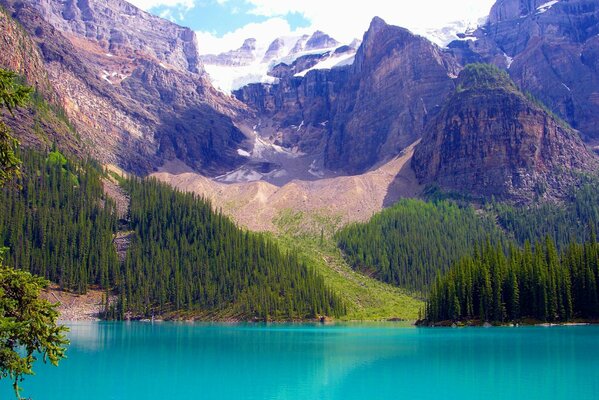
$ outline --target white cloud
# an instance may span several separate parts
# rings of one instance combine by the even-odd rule
[[[189,10],[195,7],[195,0],[128,0],[130,3],[143,10],[149,10],[153,8],[162,6],[172,8],[176,8],[184,10]]]
[[[294,35],[309,32],[311,29],[303,29],[293,32],[288,22],[284,19],[279,17],[275,17],[260,23],[251,23],[232,32],[226,34],[221,37],[217,37],[214,33],[208,32],[196,32],[198,39],[198,45],[200,54],[218,54],[224,51],[239,48],[247,38],[256,38],[258,48],[266,48],[277,37]]]
[[[373,17],[378,15],[388,23],[408,28],[417,33],[424,33],[431,29],[442,27],[452,22],[465,20],[475,22],[481,17],[486,16],[495,0],[420,0],[416,1],[398,0],[394,1],[384,0],[370,0],[358,3],[345,0],[246,0],[254,6],[252,13],[258,15],[271,17],[285,15],[291,12],[296,12],[301,14],[311,22],[314,28],[322,30],[341,41],[346,42],[356,37],[361,37]]]

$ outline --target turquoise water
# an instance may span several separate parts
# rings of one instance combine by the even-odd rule
[[[362,399],[599,399],[599,326],[561,327],[430,329],[402,328],[391,324],[330,326],[310,325],[207,325],[164,323],[82,323],[71,325],[69,356],[58,368],[37,365],[38,376],[26,377],[23,394],[36,400],[183,399]],[[8,382],[0,382],[1,399],[12,399]]]

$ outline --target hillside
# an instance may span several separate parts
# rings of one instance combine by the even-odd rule
[[[457,88],[445,102],[440,113],[428,124],[423,138],[415,151],[412,165],[420,182],[424,184],[436,184],[444,190],[481,199],[494,198],[528,204],[536,199],[552,200],[565,198],[573,188],[580,185],[586,174],[595,173],[599,164],[599,158],[585,146],[579,134],[532,97],[526,95],[516,86],[505,72],[487,64],[470,64],[461,72],[456,82]]]
[[[400,198],[418,196],[423,189],[418,183],[409,165],[413,153],[414,145],[410,145],[401,155],[378,168],[361,175],[332,177],[313,181],[295,180],[279,187],[269,183],[260,181],[256,182],[227,184],[214,181],[184,169],[177,169],[175,164],[165,171],[152,174],[152,176],[181,190],[195,193],[206,197],[241,225],[253,230],[277,232],[276,220],[285,215],[289,210],[304,212],[308,215],[320,216],[337,220],[337,228],[351,221],[364,221],[383,208],[392,204]],[[303,228],[314,233],[320,233],[320,228],[311,226]]]
[[[104,304],[103,316],[112,318],[163,316],[173,318],[231,319],[238,320],[263,319],[306,319],[325,315],[338,317],[346,313],[344,304],[326,285],[320,274],[302,263],[294,252],[282,252],[273,241],[260,235],[241,230],[229,218],[213,211],[210,203],[191,194],[183,194],[155,181],[128,180],[121,183],[131,199],[127,222],[122,220],[117,224],[116,204],[105,196],[102,182],[103,172],[94,161],[83,164],[69,160],[57,151],[47,154],[23,152],[24,166],[20,187],[5,188],[0,193],[0,239],[10,250],[6,259],[8,263],[48,278],[62,289],[84,295],[91,286],[106,292],[105,298],[116,296],[114,302]],[[118,229],[135,231],[123,262],[119,262],[114,241]]]

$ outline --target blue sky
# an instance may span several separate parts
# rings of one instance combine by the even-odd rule
[[[128,0],[145,10],[197,31],[200,53],[213,53],[240,47],[245,38],[254,37],[260,42],[267,42],[277,37],[312,32],[317,29],[323,30],[341,42],[348,43],[354,38],[361,38],[373,17],[378,16],[390,23],[408,28],[416,33],[431,37],[430,32],[457,21],[462,21],[456,28],[461,29],[474,25],[489,12],[494,0],[330,0]]]
[[[193,3],[193,7],[189,7],[186,3],[171,5],[160,4],[147,10],[156,15],[161,15],[177,23],[191,28],[197,31],[209,32],[219,37],[244,27],[251,23],[258,24],[263,23],[273,17],[279,17],[285,19],[292,30],[309,27],[312,23],[299,12],[290,12],[273,15],[258,15],[252,12],[256,7],[245,0],[218,1],[214,0],[200,0]]]

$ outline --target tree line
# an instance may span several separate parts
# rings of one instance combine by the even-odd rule
[[[432,286],[426,308],[426,319],[430,322],[468,320],[474,320],[498,322],[515,321],[528,318],[542,321],[561,322],[577,318],[586,319],[599,319],[599,301],[597,285],[599,281],[599,245],[593,232],[585,244],[570,243],[559,253],[553,239],[548,236],[545,240],[532,245],[528,242],[521,248],[512,246],[507,254],[499,247],[489,243],[475,248],[474,255],[465,257],[458,262],[444,275],[438,277]]]
[[[282,252],[275,244],[263,236],[240,229],[227,217],[220,212],[214,212],[210,202],[194,194],[179,192],[153,179],[147,180],[130,179],[123,185],[131,196],[130,223],[135,235],[123,267],[123,278],[118,284],[122,310],[132,310],[147,315],[175,310],[207,310],[217,314],[222,313],[272,319],[300,319],[322,315],[339,316],[345,313],[345,307],[336,295],[327,288],[321,276],[301,263],[295,254]]]
[[[47,154],[26,150],[22,154],[21,176],[16,184],[0,189],[0,244],[9,248],[6,258],[7,264],[44,277],[57,284],[63,289],[83,294],[92,286],[106,290],[106,298],[116,295],[118,301],[106,305],[105,317],[120,318],[130,315],[143,317],[182,310],[214,317],[289,319],[301,319],[320,315],[339,316],[345,312],[345,307],[336,295],[329,290],[320,275],[300,263],[296,255],[281,252],[276,245],[261,235],[241,230],[229,218],[214,210],[209,202],[195,195],[181,193],[153,180],[130,180],[121,182],[131,198],[129,228],[135,232],[124,263],[119,262],[113,240],[119,226],[115,203],[104,194],[102,179],[107,177],[95,161],[70,161],[56,149]]]
[[[98,285],[108,289],[119,272],[120,267],[113,243],[113,234],[116,229],[117,221],[114,202],[104,196],[99,165],[92,161],[70,162],[57,149],[46,155],[25,149],[22,155],[21,177],[15,187],[7,187],[0,191],[0,244],[11,249],[6,256],[6,263],[56,282],[60,287],[82,294],[86,292],[89,285]]]
[[[438,273],[446,271],[453,262],[470,253],[473,246],[488,237],[494,243],[505,243],[505,237],[491,218],[479,214],[470,206],[462,207],[451,201],[441,200],[430,202],[412,199],[402,199],[393,206],[375,215],[367,223],[352,223],[337,233],[336,240],[346,259],[352,268],[374,275],[377,279],[415,291],[426,292]]]

